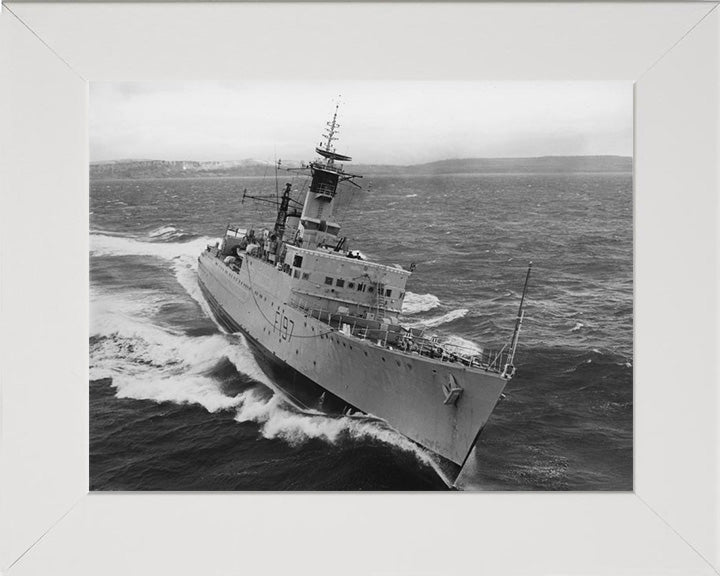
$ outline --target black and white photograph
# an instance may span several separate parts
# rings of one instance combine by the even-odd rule
[[[89,455],[90,490],[100,491],[633,491],[633,90],[630,82],[456,82],[440,81],[309,82],[91,83],[89,101],[90,206]]]

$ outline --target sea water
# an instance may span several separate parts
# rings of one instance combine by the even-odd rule
[[[525,318],[516,357],[517,374],[508,386],[457,483],[461,488],[491,490],[632,490],[632,330],[633,326],[632,179],[630,174],[461,174],[414,176],[365,176],[362,189],[342,188],[335,213],[352,245],[377,262],[417,267],[409,280],[403,315],[404,323],[424,327],[447,343],[477,349],[497,349],[510,340],[528,261],[533,261]],[[285,401],[272,380],[262,371],[242,335],[225,333],[212,318],[196,282],[197,254],[220,237],[228,223],[272,227],[275,216],[271,205],[241,200],[243,192],[275,196],[275,178],[91,180],[90,473],[92,490],[431,490],[448,488],[437,458],[382,423],[368,418],[299,412]],[[289,174],[295,190],[307,189],[306,177]]]

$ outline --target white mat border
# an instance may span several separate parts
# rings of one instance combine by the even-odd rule
[[[2,93],[0,279],[2,314],[2,511],[0,562],[12,574],[69,573],[230,573],[249,570],[276,573],[436,574],[474,572],[480,567],[495,573],[709,573],[717,570],[720,515],[718,354],[718,170],[717,161],[720,103],[697,97],[698,92],[718,95],[720,17],[714,3],[596,4],[322,5],[274,5],[268,34],[267,4],[157,5],[88,4],[66,5],[11,3],[0,17],[0,79],[8,81]],[[313,43],[288,46],[294,32],[335,17],[349,9],[372,42],[359,43],[353,31],[335,30],[347,48],[335,67],[340,77],[374,78],[636,80],[636,494],[320,495],[87,495],[87,173],[86,80],[261,78],[275,73],[267,64],[280,53],[306,63]],[[61,237],[63,250],[38,271],[27,257],[16,257],[31,224]],[[660,337],[695,339],[690,361],[669,357]],[[678,253],[689,259],[678,278],[662,274]],[[458,49],[488,56],[476,68],[457,56]],[[243,59],[253,45],[265,48],[264,58]],[[437,32],[430,48],[418,40],[418,32]],[[229,72],[221,57],[231,54],[238,66]],[[695,300],[683,300],[691,287],[700,290]],[[660,319],[677,302],[682,311]],[[235,36],[239,21],[246,24],[242,39]],[[53,387],[46,381],[48,372],[57,374]],[[690,218],[678,217],[692,205]]]

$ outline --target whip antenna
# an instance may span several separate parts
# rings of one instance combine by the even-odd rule
[[[524,304],[525,300],[530,276],[532,268],[532,262],[529,262],[524,285],[513,334],[511,341],[510,348],[506,364],[503,371],[503,375],[511,376],[514,372],[515,368],[513,363],[523,319],[524,315]]]

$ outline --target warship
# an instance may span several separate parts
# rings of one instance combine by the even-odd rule
[[[284,373],[282,390],[301,408],[319,409],[331,404],[342,407],[343,412],[379,418],[403,435],[455,465],[459,474],[509,380],[515,373],[514,359],[524,313],[524,305],[530,271],[528,267],[514,330],[506,346],[496,352],[450,346],[418,327],[402,325],[401,314],[407,285],[414,266],[388,265],[370,261],[343,236],[333,210],[341,183],[352,183],[361,176],[347,172],[342,164],[352,159],[335,151],[334,143],[338,138],[337,106],[320,143],[315,149],[316,159],[300,168],[309,171],[310,183],[302,202],[293,198],[290,183],[280,196],[248,196],[276,204],[277,212],[273,229],[254,228],[252,224],[228,225],[223,238],[203,251],[198,258],[198,282],[216,319],[231,332],[241,332],[265,361],[263,367]]]

